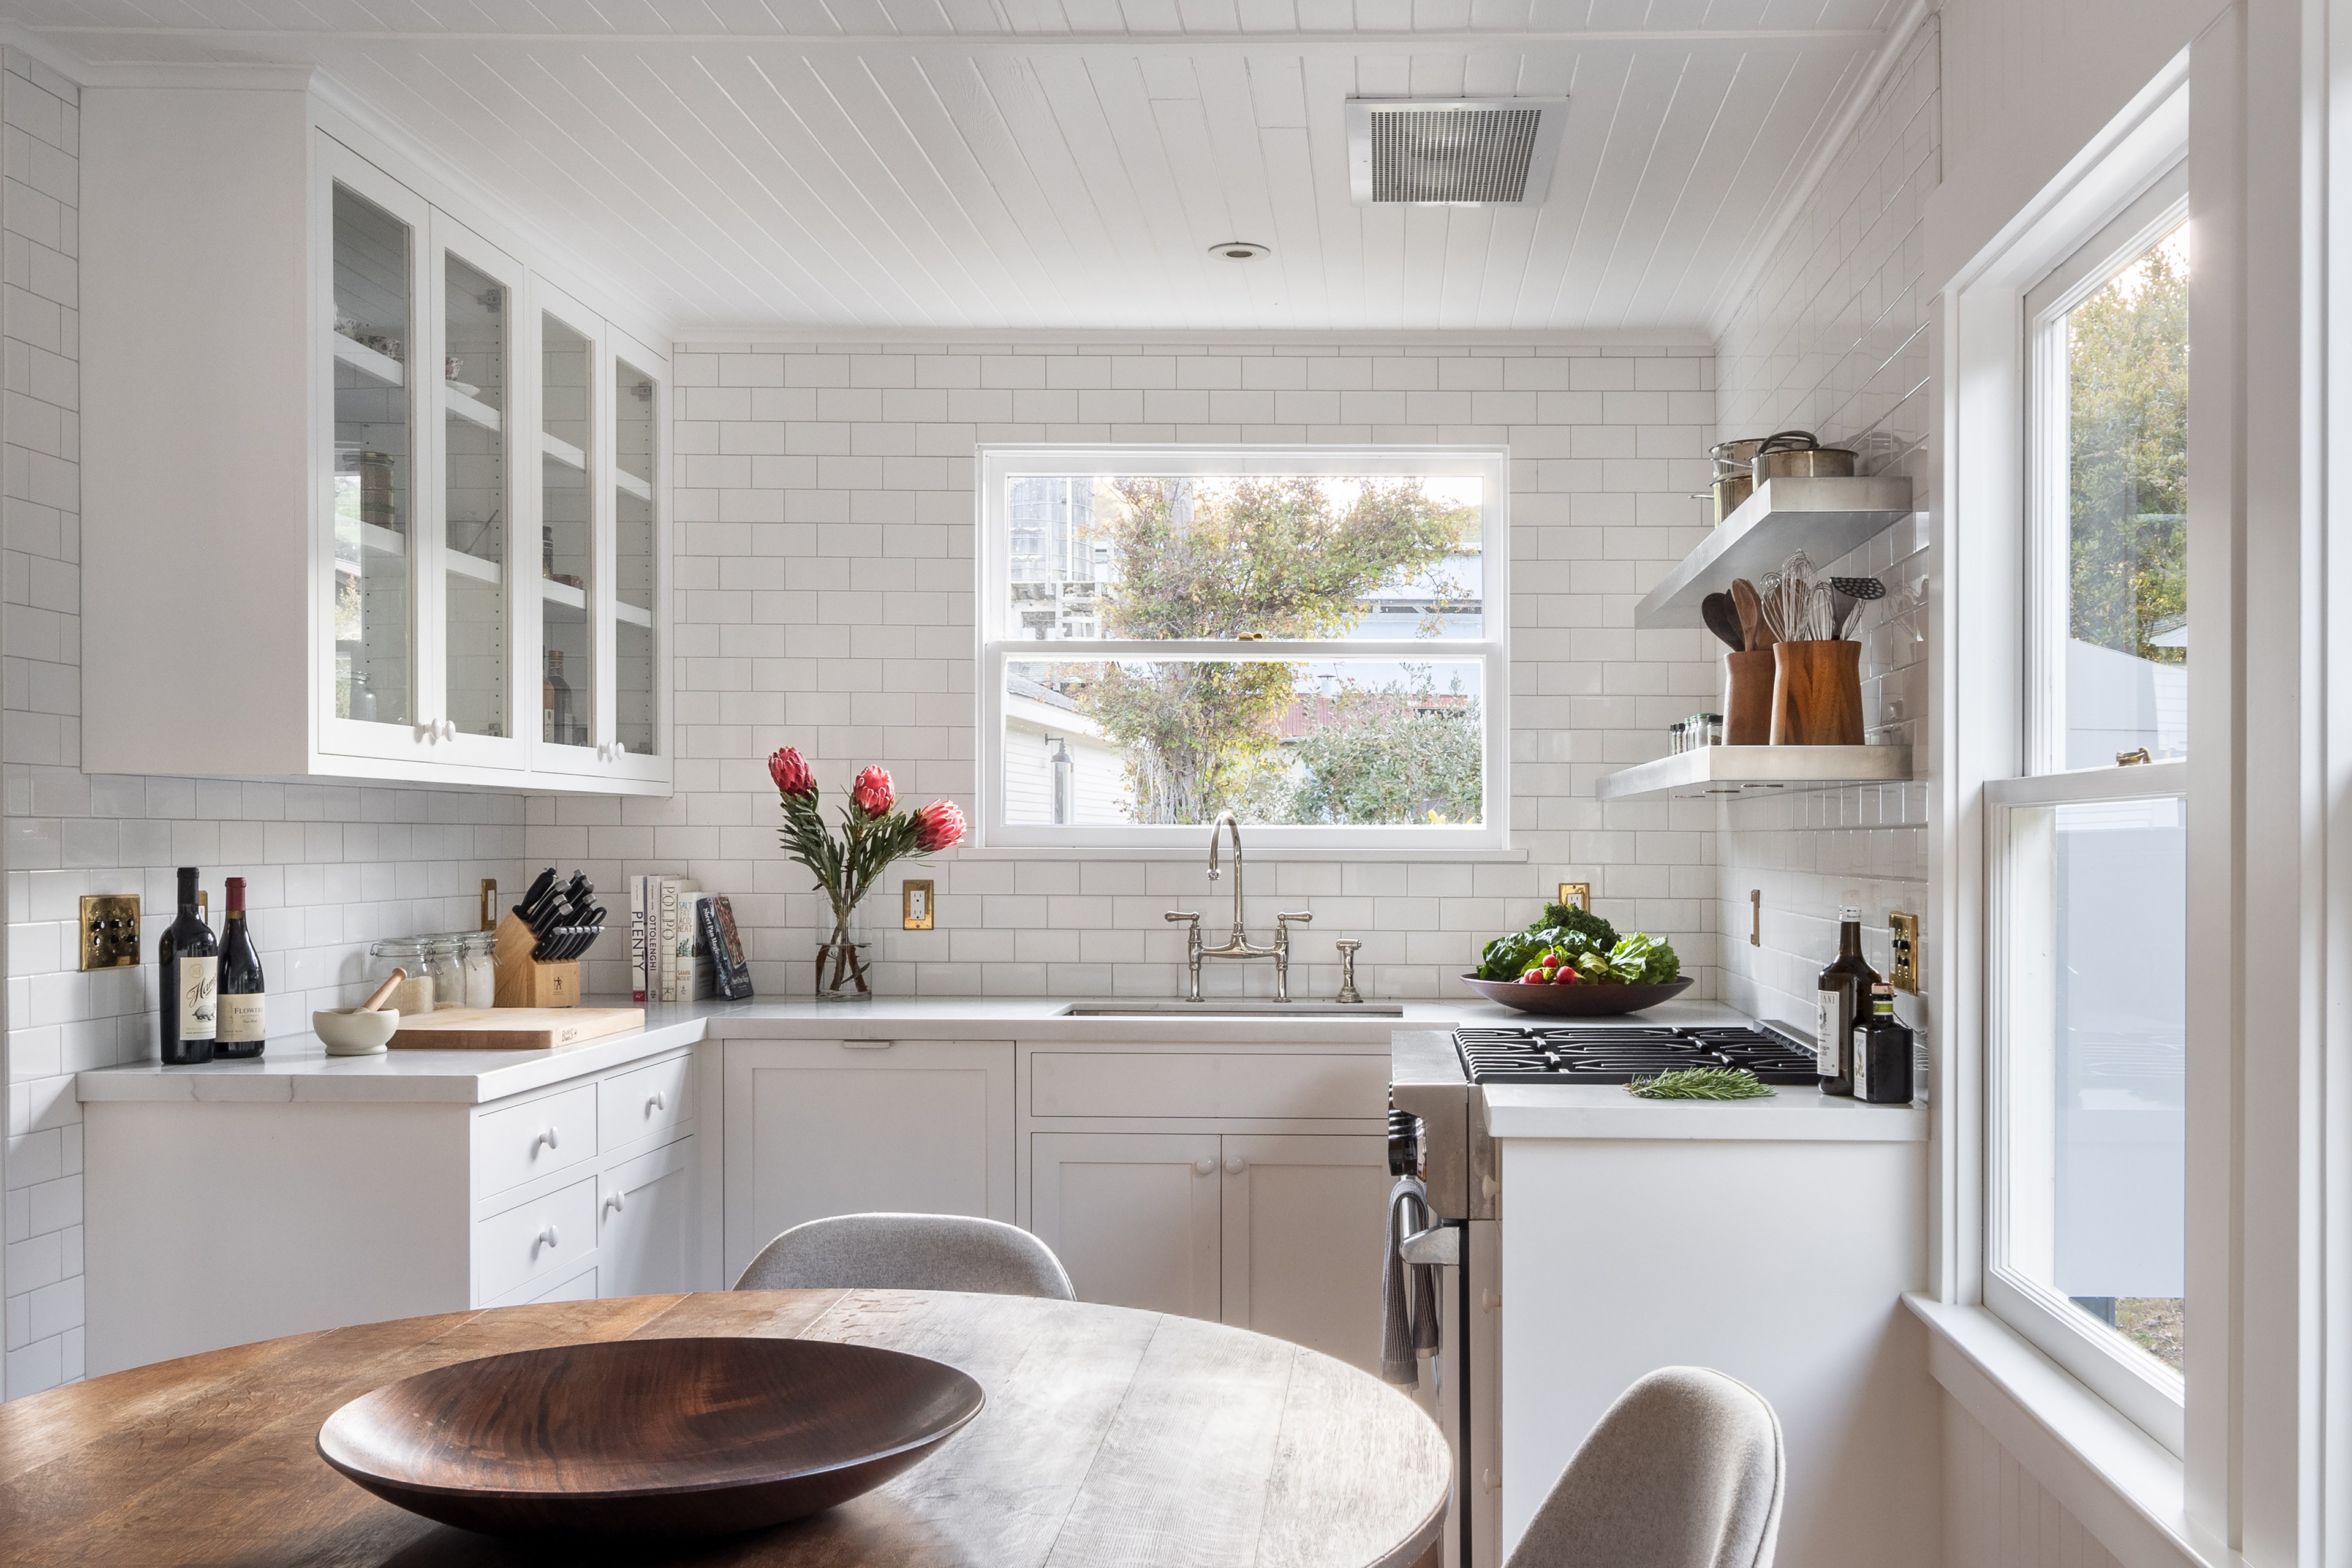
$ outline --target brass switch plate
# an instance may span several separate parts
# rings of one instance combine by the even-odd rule
[[[1591,894],[1590,882],[1564,882],[1559,884],[1559,895],[1556,902],[1563,905],[1574,903],[1589,914],[1591,904]]]
[[[1896,989],[1916,994],[1917,989],[1918,918],[1914,915],[1896,912],[1889,914],[1890,950],[1890,968],[1889,984]]]
[[[934,928],[935,890],[933,880],[926,879],[910,879],[902,882],[902,927],[908,930],[929,930]]]
[[[80,899],[79,969],[86,970],[137,966],[141,960],[141,901],[139,895],[85,895]]]

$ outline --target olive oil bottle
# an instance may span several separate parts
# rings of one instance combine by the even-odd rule
[[[1857,1022],[1852,1035],[1853,1093],[1857,1100],[1874,1103],[1908,1104],[1913,1098],[1914,1032],[1895,1016],[1893,986],[1880,981],[1872,988],[1870,1012]]]
[[[1822,972],[1818,982],[1816,1045],[1821,1091],[1829,1094],[1848,1095],[1854,1093],[1852,1041],[1853,1026],[1868,1007],[1872,988],[1880,978],[1862,956],[1860,934],[1861,910],[1850,905],[1842,908],[1839,955]]]

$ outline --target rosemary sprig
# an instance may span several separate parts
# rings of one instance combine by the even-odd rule
[[[1775,1091],[1759,1081],[1750,1071],[1736,1068],[1702,1068],[1673,1071],[1647,1079],[1636,1079],[1626,1085],[1628,1092],[1638,1097],[1659,1099],[1735,1101],[1774,1096]]]

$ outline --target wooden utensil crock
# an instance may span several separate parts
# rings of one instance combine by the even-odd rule
[[[1843,639],[1777,643],[1770,651],[1775,661],[1769,741],[1775,745],[1859,746],[1864,743],[1859,677],[1860,643]]]
[[[1724,744],[1735,746],[1763,745],[1770,741],[1775,681],[1775,658],[1771,648],[1728,653],[1725,655]]]

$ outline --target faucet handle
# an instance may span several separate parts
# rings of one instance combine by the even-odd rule
[[[1170,923],[1191,922],[1196,929],[1201,917],[1197,912],[1180,912],[1171,911],[1165,913],[1163,918]]]
[[[1286,914],[1278,914],[1276,917],[1278,925],[1292,923],[1306,924],[1311,923],[1313,917],[1311,913],[1288,913]]]
[[[1342,969],[1341,987],[1335,999],[1339,1004],[1360,1004],[1363,999],[1357,988],[1355,978],[1355,957],[1362,944],[1360,939],[1339,939],[1335,945],[1340,955]]]

